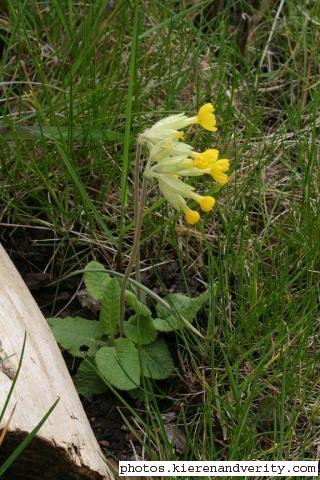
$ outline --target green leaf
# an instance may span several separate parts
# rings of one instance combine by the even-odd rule
[[[126,302],[136,313],[140,313],[143,316],[151,316],[151,313],[148,307],[138,300],[138,299],[135,293],[129,290],[125,290],[125,298]]]
[[[177,330],[183,326],[182,321],[181,324],[180,324],[177,318],[172,315],[168,315],[167,319],[166,320],[159,318],[152,319],[153,325],[154,327],[157,331],[165,333],[170,332]]]
[[[139,402],[143,402],[144,403],[149,400],[150,402],[154,398],[154,394],[150,391],[150,392],[140,387],[140,388],[133,389],[129,391],[128,390],[128,395],[133,399]]]
[[[104,292],[100,314],[100,320],[103,324],[105,333],[112,339],[114,338],[118,331],[120,318],[120,288],[119,284],[117,280],[113,278],[108,283]]]
[[[180,329],[185,326],[184,322],[181,320],[180,315],[190,322],[194,320],[198,312],[203,305],[209,298],[209,291],[207,291],[195,298],[191,298],[179,293],[168,295],[165,300],[172,308],[173,312],[171,314],[162,304],[157,304],[156,309],[159,318],[153,319],[153,324],[156,330],[163,332],[169,332]]]
[[[166,343],[161,337],[151,344],[140,347],[140,354],[142,370],[144,376],[148,378],[152,378],[156,380],[166,379],[170,376],[174,369],[173,361]]]
[[[107,286],[111,279],[104,266],[100,263],[95,261],[91,261],[86,265],[84,275],[84,280],[86,288],[89,294],[93,299],[97,301],[102,300],[105,291]]]
[[[98,369],[103,377],[111,384],[115,387],[121,390],[130,390],[136,388],[140,383],[140,365],[138,352],[134,344],[128,339],[120,338],[115,341],[114,347],[103,347],[95,354],[95,359]]]
[[[94,355],[97,349],[97,339],[100,339],[104,334],[104,330],[101,322],[86,319],[79,317],[67,317],[63,318],[51,318],[47,319],[48,323],[52,330],[57,341],[60,346],[74,356],[79,357],[84,357],[88,355]]]
[[[195,318],[198,312],[203,306],[206,302],[207,303],[210,297],[210,293],[209,289],[208,289],[197,297],[193,298],[192,299],[193,308],[195,312],[193,313],[194,317]]]
[[[129,320],[124,323],[124,331],[127,338],[140,345],[148,344],[153,342],[157,338],[158,333],[155,329],[150,315],[146,316],[135,314],[129,318]]]
[[[105,383],[101,379],[98,375],[94,366],[90,362],[85,360],[80,365],[77,371],[75,378],[75,385],[79,394],[83,395],[84,397],[89,398],[96,394],[101,394],[107,391],[107,387]]]

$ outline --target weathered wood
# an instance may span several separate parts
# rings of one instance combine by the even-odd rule
[[[32,442],[10,470],[7,477],[11,480],[22,479],[71,480],[108,479],[112,478],[93,433],[59,349],[48,325],[28,289],[2,246],[0,244],[0,412],[16,372],[25,331],[27,335],[25,351],[21,371],[5,416],[0,427],[3,428],[15,404],[17,404],[9,429],[9,433],[0,449],[0,464],[12,452],[15,445],[35,427],[58,397],[60,401],[51,415],[38,433],[36,439]]]

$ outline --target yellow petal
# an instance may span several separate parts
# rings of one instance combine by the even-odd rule
[[[217,161],[217,165],[219,166],[221,172],[227,172],[229,170],[230,166],[230,161],[227,159],[221,159]]]
[[[228,176],[224,173],[221,172],[221,171],[213,169],[212,171],[211,169],[211,175],[215,181],[217,181],[221,186],[225,185],[228,181]]]
[[[212,161],[216,161],[218,160],[219,152],[217,149],[208,149],[201,154],[204,158],[205,158]]]
[[[201,155],[199,155],[194,158],[194,165],[195,167],[200,169],[204,169],[208,168],[208,161]]]
[[[213,113],[214,111],[214,107],[212,103],[207,103],[203,105],[202,105],[199,110],[198,115],[210,113]]]
[[[197,168],[201,169],[205,169],[210,168],[213,163],[217,161],[219,155],[219,151],[215,149],[208,149],[194,158],[194,164]]]

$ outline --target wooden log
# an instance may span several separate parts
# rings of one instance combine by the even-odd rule
[[[2,246],[0,244],[0,412],[4,403],[17,369],[25,332],[27,336],[24,356],[20,373],[11,399],[0,429],[3,428],[15,404],[16,408],[5,440],[0,449],[0,465],[5,460],[19,442],[36,426],[58,397],[60,397],[59,403],[38,433],[35,439],[9,470],[6,478],[13,480],[19,479],[30,480],[44,479],[49,480],[100,480],[113,478],[95,438],[64,361],[50,328],[25,284]]]

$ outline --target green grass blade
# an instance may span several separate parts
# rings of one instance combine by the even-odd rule
[[[19,360],[18,367],[12,382],[7,396],[4,404],[1,411],[0,416],[0,424],[2,420],[7,408],[9,402],[16,384],[20,372],[23,359],[25,350],[26,340],[27,336],[25,332],[23,343]],[[1,360],[4,361],[5,363],[5,360]]]
[[[0,124],[0,134],[7,139],[16,139],[17,135],[26,140],[39,140],[44,139],[53,140],[63,138],[63,140],[68,140],[69,132],[69,127],[42,126],[41,128],[37,125],[26,127],[15,125],[11,128]],[[95,141],[122,142],[124,138],[124,134],[118,132],[96,128],[91,128],[86,129],[77,127],[73,127],[73,140],[81,142],[82,141],[89,141],[93,142]]]
[[[78,175],[77,171],[61,144],[56,140],[55,144],[58,151],[62,159],[73,182],[77,189],[88,215],[89,214],[92,213],[97,223],[110,241],[115,245],[117,245],[117,242],[113,235],[106,225],[101,215],[88,195]]]
[[[0,467],[0,475],[1,477],[16,460],[27,446],[29,445],[36,435],[42,426],[46,421],[53,411],[58,403],[60,399],[59,397],[53,404],[38,424],[26,437],[18,446],[14,451]]]
[[[121,211],[119,239],[119,248],[121,252],[125,223],[124,222],[125,208],[127,201],[127,190],[129,167],[129,153],[131,142],[132,113],[133,99],[135,89],[137,70],[138,39],[139,29],[139,16],[140,0],[136,0],[135,3],[131,53],[130,59],[129,74],[127,98],[126,111],[126,116],[123,151],[123,156],[121,178]]]

